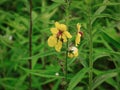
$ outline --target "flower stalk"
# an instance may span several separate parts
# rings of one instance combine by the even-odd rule
[[[30,71],[32,68],[32,57],[31,59],[32,55],[32,0],[28,0],[30,9],[29,10],[29,20],[30,18],[29,25],[29,30],[28,35],[29,33],[29,55],[30,59],[28,61]],[[32,90],[32,76],[30,72],[29,77],[29,90]]]
[[[93,61],[92,57],[93,53],[93,49],[92,36],[92,28],[90,24],[89,29],[89,41],[90,39],[89,43],[90,47],[89,45],[89,69],[90,67],[89,76],[89,90],[92,90],[93,76],[93,63],[92,59]]]
[[[65,70],[66,74],[65,72],[65,78],[66,84],[65,89],[67,90],[68,84],[68,77],[67,79],[68,74],[67,70],[67,66],[68,62],[67,64],[68,58],[68,51],[69,45],[69,41],[67,39],[66,48],[66,55],[65,66]],[[70,1],[69,0],[65,0],[66,4],[66,11],[65,9],[66,13],[66,24],[68,27],[69,29],[69,11]]]
[[[93,61],[92,57],[93,53],[93,48],[92,35],[92,28],[91,15],[91,5],[90,3],[88,11],[89,15],[88,18],[89,18],[88,22],[88,26],[89,40],[89,69],[90,67],[89,76],[89,89],[87,90],[92,90],[93,76]]]

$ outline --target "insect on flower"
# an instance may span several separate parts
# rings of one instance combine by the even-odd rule
[[[78,55],[78,49],[74,46],[70,46],[68,50],[68,57],[73,58],[73,57],[77,57]]]

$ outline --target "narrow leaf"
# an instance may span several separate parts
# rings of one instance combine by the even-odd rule
[[[102,83],[108,79],[113,77],[117,76],[117,71],[112,70],[108,72],[104,72],[106,73],[100,75],[96,77],[94,81],[92,86],[92,90],[94,90],[96,88]]]
[[[68,90],[73,90],[74,87],[83,79],[85,74],[88,72],[89,68],[84,68],[78,72],[71,80],[68,87]]]

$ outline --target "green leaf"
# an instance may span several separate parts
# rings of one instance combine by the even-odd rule
[[[92,7],[94,7],[95,8],[101,6],[107,5],[112,6],[120,5],[120,3],[119,2],[115,3],[117,2],[113,3],[115,2],[107,2],[109,3],[102,4],[98,4]]]
[[[68,86],[68,89],[66,90],[73,90],[74,87],[83,79],[85,74],[88,72],[89,68],[84,68],[81,70],[76,74],[75,75],[71,80]]]
[[[54,55],[58,54],[56,51],[54,51],[50,50],[52,51],[47,51],[43,53],[40,53],[31,57],[31,58],[30,57],[20,58],[24,61],[25,59],[25,61],[29,59],[31,59],[32,57],[32,59],[36,58],[40,58],[52,55]],[[63,51],[59,53],[60,54],[65,53],[65,51]]]
[[[113,77],[117,76],[118,72],[117,74],[117,70],[112,70],[107,72],[106,72],[96,77],[93,82],[92,86],[92,90],[94,90],[96,88],[102,83],[108,79]]]
[[[106,5],[103,6],[102,4],[102,6],[98,8],[94,14],[95,16],[98,15],[104,11],[106,7]],[[108,3],[108,0],[104,0],[103,3],[103,4]]]
[[[107,5],[102,6],[104,5],[100,6],[96,11],[93,16],[93,18],[91,22],[93,23],[98,17],[98,15],[99,15],[105,10]],[[104,0],[103,3],[103,4],[108,3],[108,0]]]
[[[103,37],[106,41],[110,43],[115,47],[119,49],[120,49],[120,42],[119,42],[109,35],[109,34],[102,30],[102,33],[101,33]]]
[[[54,74],[48,74],[44,73],[46,74],[42,73],[34,72],[30,72],[31,74],[36,76],[48,78],[64,78],[64,76],[57,76]]]
[[[57,72],[53,69],[46,70],[48,69],[44,70],[31,70],[24,68],[20,66],[20,69],[24,70],[26,73],[31,73],[33,75],[47,78],[64,78],[64,76],[60,75],[56,76],[55,74]],[[56,69],[56,68],[55,67],[55,69]]]
[[[52,89],[53,90],[58,90],[59,86],[61,82],[61,79],[57,79],[59,80],[57,81]]]
[[[17,79],[15,86],[17,89],[18,87],[19,89],[20,85],[21,87],[24,82],[27,76],[27,74],[24,75]]]
[[[112,86],[116,88],[117,88],[117,84],[116,80],[112,79],[114,78],[108,78],[110,79],[106,80],[107,83]]]
[[[109,52],[111,51],[104,48],[95,48],[94,52],[95,50],[95,52],[93,56],[93,60],[94,62],[98,59],[106,56],[110,56],[111,53]]]
[[[63,4],[61,3],[65,3],[65,1],[63,0],[52,0],[53,2]]]
[[[114,78],[110,78],[105,81],[105,82],[114,87],[117,88],[117,84],[116,80],[112,79]],[[102,71],[95,69],[93,69],[94,73],[94,74],[98,76],[99,75],[101,75],[107,71]]]

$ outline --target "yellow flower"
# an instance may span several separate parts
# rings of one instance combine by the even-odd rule
[[[72,46],[73,47],[69,47],[68,56],[69,57],[71,58],[79,56],[78,55],[78,49],[76,47]]]
[[[80,42],[82,34],[81,29],[80,31],[81,26],[78,22],[77,25],[77,33],[75,41],[75,43],[76,47],[79,43],[80,45]]]
[[[80,42],[81,35],[78,33],[77,33],[75,41],[76,46],[78,46],[78,45]]]
[[[50,47],[54,47],[57,43],[57,38],[54,37],[56,36],[50,36],[48,39],[48,44]]]
[[[62,41],[59,40],[57,44],[55,46],[55,50],[59,52],[60,52],[60,51],[62,47]]]
[[[65,24],[61,24],[57,22],[55,22],[55,27],[50,29],[50,30],[52,34],[53,35],[49,37],[48,40],[48,45],[51,47],[55,47],[55,50],[59,52],[60,52],[61,48],[62,48],[62,44],[63,42],[67,42],[67,38],[72,38],[71,34],[67,31],[67,26]]]

